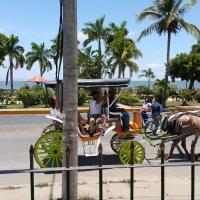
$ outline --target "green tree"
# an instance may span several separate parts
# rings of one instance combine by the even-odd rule
[[[40,44],[39,45],[35,43],[31,43],[32,49],[32,51],[28,52],[26,55],[26,61],[27,67],[25,67],[29,70],[31,70],[34,64],[37,62],[39,63],[40,73],[40,74],[42,77],[45,72],[46,71],[52,70],[52,65],[49,59],[50,59],[50,50],[45,48],[45,44],[44,43]]]
[[[3,62],[7,53],[7,47],[8,39],[4,34],[0,33],[0,64],[1,66]]]
[[[52,58],[56,68],[56,72],[55,73],[56,80],[59,80],[60,73],[62,61],[63,45],[62,47],[63,38],[62,33],[60,36],[60,33],[57,37],[52,40],[51,39],[52,44],[50,50],[50,57]]]
[[[198,28],[194,25],[186,22],[183,18],[183,16],[187,10],[188,10],[197,2],[196,0],[192,0],[187,3],[183,5],[182,6],[183,0],[156,0],[152,2],[154,5],[147,8],[142,11],[137,17],[137,21],[142,21],[146,19],[152,19],[154,22],[142,31],[138,39],[139,40],[144,37],[154,32],[158,33],[159,36],[163,34],[167,34],[167,60],[165,76],[165,82],[164,86],[162,102],[164,106],[166,104],[167,92],[167,88],[169,72],[170,50],[171,39],[171,35],[174,34],[176,35],[182,28],[186,30],[187,32],[191,34],[196,38],[200,37],[200,32]]]
[[[98,43],[98,54],[99,58],[97,59],[101,59],[102,57],[102,40],[105,40],[107,33],[107,31],[103,24],[104,22],[105,16],[104,16],[99,19],[97,19],[95,23],[90,23],[92,22],[85,23],[85,28],[82,29],[83,33],[87,35],[89,37],[84,41],[83,46],[85,47],[92,42],[97,41]],[[98,69],[98,78],[101,78],[102,72],[102,68],[103,68],[101,60],[97,63]]]
[[[6,80],[6,84],[7,86],[8,82],[10,76],[10,80],[11,92],[13,93],[14,88],[13,77],[13,72],[14,68],[15,70],[19,68],[20,67],[22,68],[24,64],[25,60],[23,53],[24,53],[24,48],[22,46],[18,45],[19,40],[18,36],[16,36],[12,34],[9,38],[8,36],[7,47],[6,57],[7,56],[8,56],[9,62],[9,66],[7,71]]]
[[[109,35],[110,33],[109,39],[107,42],[106,50],[107,54],[111,56],[113,63],[114,68],[115,70],[118,66],[118,78],[125,77],[125,71],[126,67],[128,67],[130,71],[130,75],[131,77],[133,72],[137,72],[139,67],[138,66],[133,60],[141,56],[143,56],[142,55],[141,51],[137,48],[134,42],[134,41],[127,37],[128,33],[128,31],[126,27],[126,22],[122,22],[121,26],[117,27],[114,23],[110,24],[109,31]]]
[[[197,43],[198,44],[193,45],[191,49],[191,53],[200,53],[200,38]]]
[[[78,59],[79,73],[79,77],[82,78],[89,79],[94,78],[92,79],[98,78],[98,66],[96,64],[98,58],[97,53],[96,51],[93,51],[91,46],[88,47],[81,50],[79,50],[78,55]]]
[[[153,93],[154,95],[158,100],[160,103],[162,100],[163,90],[165,82],[165,80],[163,79],[159,80],[161,79],[156,79],[154,84],[153,87]],[[167,91],[167,98],[168,96],[168,89]]]
[[[172,78],[173,79],[177,78],[181,78],[181,80],[184,80],[189,81],[189,87],[190,91],[193,87],[195,81],[200,81],[200,53],[191,53],[189,54],[183,53],[178,55],[175,58],[170,61],[169,74]]]
[[[150,83],[151,79],[154,79],[155,77],[154,73],[150,67],[146,70],[142,70],[141,75],[138,76],[140,77],[144,77],[148,78],[148,91],[150,91]]]

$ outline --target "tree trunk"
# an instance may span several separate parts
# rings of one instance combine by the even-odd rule
[[[150,78],[148,78],[148,96],[150,93]]]
[[[194,85],[195,80],[191,79],[189,83],[189,85],[188,89],[192,90],[193,89],[195,88],[193,87]]]
[[[101,78],[102,70],[102,65],[100,61],[101,61],[101,41],[99,38],[98,42],[98,46],[99,58],[98,57],[99,61],[98,59],[98,66],[99,64],[98,69],[98,78]]]
[[[169,73],[169,69],[170,53],[170,48],[171,38],[171,34],[168,30],[168,34],[167,47],[167,60],[166,69],[165,78],[164,87],[163,94],[163,98],[162,102],[163,106],[166,106],[167,95],[168,79]]]
[[[122,68],[121,65],[118,65],[118,78],[121,78],[122,69],[121,71]]]
[[[11,91],[12,95],[14,93],[13,80],[13,64],[11,60],[10,71],[10,79]]]
[[[63,0],[63,110],[64,114],[63,143],[63,166],[66,166],[66,149],[69,145],[70,149],[70,157],[69,162],[70,166],[78,166],[78,150],[77,125],[77,95],[78,91],[77,84],[77,74],[78,76],[77,69],[77,0]],[[62,173],[62,200],[67,200],[67,178],[70,178],[69,193],[69,200],[78,200],[78,176],[77,171],[71,171],[69,177],[67,177],[67,173],[65,172]]]

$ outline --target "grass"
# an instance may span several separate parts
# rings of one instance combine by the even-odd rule
[[[1,109],[23,109],[24,108],[23,104],[16,104],[2,105],[1,103],[0,108]],[[45,104],[37,104],[39,105],[34,105],[26,108],[47,108]]]
[[[171,102],[172,101],[168,102],[165,104],[169,107],[177,106],[181,106],[182,105],[182,101],[177,101]],[[186,103],[190,106],[200,106],[200,103],[198,103],[195,101],[189,101]]]

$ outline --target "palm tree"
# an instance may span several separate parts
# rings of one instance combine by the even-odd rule
[[[106,51],[111,57],[113,61],[113,65],[115,70],[118,66],[118,78],[125,77],[125,71],[126,67],[129,67],[131,77],[133,72],[137,72],[139,67],[138,66],[133,60],[141,56],[142,56],[142,54],[139,49],[138,50],[134,42],[134,41],[129,38],[127,38],[128,32],[128,30],[124,27],[126,26],[126,22],[122,22],[121,26],[119,26],[119,27],[112,23],[110,26],[109,32],[110,36],[108,36],[109,39],[107,43]]]
[[[151,68],[150,67],[146,70],[142,70],[141,76],[140,74],[139,77],[144,77],[148,78],[148,90],[150,93],[150,83],[151,79],[154,79],[155,77],[155,76]]]
[[[62,140],[63,148],[63,167],[67,167],[68,162],[70,167],[78,167],[78,144],[77,131],[78,123],[77,125],[78,120],[77,109],[78,105],[77,104],[78,100],[77,71],[77,27],[77,0],[63,0],[63,61],[63,111],[64,115],[63,124],[63,142]],[[78,200],[78,171],[72,171],[68,172],[63,170],[62,175],[62,200]],[[67,180],[70,180],[70,187],[68,182]],[[71,150],[67,152],[66,149]],[[69,156],[67,159],[67,154]]]
[[[7,51],[6,56],[8,56],[9,62],[9,66],[6,77],[6,86],[8,83],[9,77],[10,75],[10,80],[11,90],[12,94],[14,90],[13,83],[13,69],[18,69],[18,67],[23,67],[25,60],[23,53],[24,53],[24,49],[23,47],[18,45],[19,40],[18,36],[14,36],[13,33],[9,38],[8,36],[7,47]]]
[[[26,54],[26,59],[27,67],[26,67],[29,71],[37,61],[38,63],[39,61],[40,72],[40,74],[42,77],[45,72],[46,71],[52,70],[52,65],[50,61],[49,62],[50,54],[50,50],[46,49],[44,43],[40,44],[39,45],[35,43],[31,43],[32,47],[32,51],[31,51]]]
[[[176,35],[182,28],[186,30],[187,32],[191,34],[196,38],[200,37],[200,32],[198,28],[194,25],[186,22],[183,18],[183,16],[187,10],[193,6],[197,1],[196,0],[192,0],[184,5],[182,5],[183,1],[184,0],[157,0],[153,1],[154,5],[147,8],[142,11],[137,17],[137,21],[142,21],[146,19],[152,19],[154,22],[142,31],[138,39],[138,41],[142,38],[152,33],[153,32],[157,32],[159,36],[163,34],[167,34],[167,61],[166,66],[165,81],[163,93],[163,104],[165,107],[167,95],[167,88],[169,72],[170,51],[171,35],[174,34]]]
[[[56,68],[56,71],[55,76],[57,81],[59,81],[60,71],[61,69],[63,49],[63,36],[61,32],[57,37],[52,40],[51,39],[52,43],[50,50],[50,57],[52,58]]]
[[[87,35],[89,37],[84,41],[83,46],[85,47],[90,43],[96,41],[98,42],[98,53],[99,59],[102,58],[102,49],[101,44],[102,40],[105,40],[107,33],[106,27],[105,29],[103,25],[105,17],[106,16],[104,16],[99,19],[97,19],[95,23],[90,23],[92,22],[85,23],[85,28],[82,29],[83,33]],[[99,78],[101,78],[102,72],[102,65],[100,63],[102,62],[99,62],[98,65],[99,70],[98,75]]]
[[[98,67],[96,65],[96,61],[97,57],[94,55],[96,55],[96,51],[93,51],[91,46],[88,47],[81,50],[79,50],[78,57],[79,75],[80,78],[84,78],[87,79],[94,78],[92,79],[98,78]]]
[[[8,39],[4,34],[0,33],[0,65],[2,65],[2,64],[5,59],[5,57],[7,53],[7,47]]]

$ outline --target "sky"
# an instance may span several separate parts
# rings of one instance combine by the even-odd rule
[[[19,36],[19,44],[25,48],[25,52],[31,51],[31,42],[40,43],[44,43],[48,49],[51,45],[51,40],[56,37],[58,31],[59,21],[59,0],[11,0],[0,0],[1,4],[0,21],[0,32],[9,35],[13,34]],[[138,37],[143,29],[152,23],[152,21],[146,21],[138,23],[136,20],[136,15],[140,13],[143,9],[152,5],[152,1],[148,0],[98,0],[77,0],[77,20],[78,40],[82,43],[86,37],[81,31],[85,23],[90,22],[94,22],[105,14],[105,26],[113,22],[119,26],[123,21],[126,21],[129,32],[129,37],[135,41]],[[132,80],[145,80],[145,78],[139,78],[139,74],[141,74],[141,70],[151,67],[157,78],[163,78],[165,72],[164,63],[166,63],[167,39],[166,34],[160,37],[155,33],[153,33],[135,44],[142,52],[143,56],[135,61],[139,67],[139,72],[133,75]],[[172,35],[170,57],[172,58],[181,53],[189,53],[192,45],[196,43],[196,39],[192,35],[188,34],[182,29],[176,36]],[[185,13],[184,20],[195,25],[200,29],[200,3],[198,0],[197,4]],[[34,76],[39,74],[39,69],[38,64],[35,64],[30,72],[25,69],[19,69],[14,71],[14,81],[24,81]],[[49,80],[55,80],[55,70],[51,71],[44,74],[44,76]],[[5,80],[7,68],[3,69],[1,67],[0,82]],[[5,66],[8,66],[8,62],[5,60]],[[130,72],[126,71],[126,76],[128,76]],[[189,1],[184,1],[185,3]],[[93,45],[95,48],[95,43]]]

